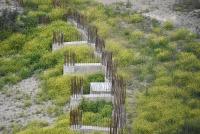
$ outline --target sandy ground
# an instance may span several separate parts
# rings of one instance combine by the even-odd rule
[[[181,27],[185,27],[196,33],[200,34],[200,9],[193,10],[188,12],[184,12],[176,11],[174,9],[174,5],[176,0],[129,0],[133,3],[132,8],[134,11],[140,12],[145,16],[147,16],[151,18],[154,18],[162,22],[167,21],[165,20],[172,21],[176,26]],[[116,0],[96,0],[105,4],[110,4],[116,2]],[[117,0],[118,2],[121,1],[123,2],[127,0]]]
[[[47,110],[48,108],[53,106],[53,105],[50,101],[44,102],[42,102],[38,104],[36,100],[38,91],[39,91],[39,87],[40,83],[39,80],[34,77],[32,77],[22,81],[15,85],[11,86],[6,86],[4,90],[0,92],[0,134],[8,130],[8,133],[10,133],[10,127],[11,129],[13,124],[18,124],[23,126],[27,124],[28,122],[37,120],[41,120],[49,123],[50,125],[55,119],[55,117],[48,115]]]
[[[18,10],[20,13],[22,10],[22,8],[20,8],[17,2],[15,1],[17,0],[7,0],[9,2],[5,2],[7,1],[5,0],[0,0],[0,15],[1,15],[2,10],[7,9],[14,11],[12,10]]]

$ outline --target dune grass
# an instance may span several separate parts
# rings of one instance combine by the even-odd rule
[[[89,22],[98,27],[98,32],[106,41],[106,50],[113,51],[113,57],[119,66],[118,69],[128,80],[133,81],[136,79],[141,84],[146,83],[147,87],[141,86],[137,94],[135,111],[129,114],[136,112],[136,116],[128,120],[133,120],[133,124],[128,124],[135,134],[159,133],[164,134],[185,134],[189,132],[193,134],[199,133],[199,126],[200,104],[199,100],[200,94],[200,58],[200,49],[199,42],[195,40],[198,36],[186,29],[176,29],[169,21],[161,25],[153,19],[149,26],[144,28],[146,19],[137,13],[131,13],[131,17],[127,12],[115,12],[114,8],[88,2],[88,0],[75,0],[68,2],[87,16]],[[44,86],[43,90],[46,94],[48,99],[52,99],[59,105],[63,105],[67,102],[69,95],[69,91],[64,89],[69,89],[69,76],[62,76],[62,53],[50,53],[51,38],[51,33],[53,29],[55,30],[60,27],[61,30],[66,29],[65,33],[66,41],[74,39],[78,34],[74,28],[59,19],[61,15],[55,15],[54,13],[62,14],[63,12],[58,9],[52,10],[52,7],[47,7],[43,4],[39,4],[39,9],[43,12],[48,12],[52,19],[51,23],[47,25],[38,25],[30,23],[25,16],[24,21],[30,28],[20,33],[15,33],[4,40],[0,43],[3,49],[0,62],[3,64],[0,68],[1,72],[0,85],[5,85],[5,83],[15,83],[21,79],[29,76],[37,70],[41,70],[48,69],[41,76],[44,81]],[[38,133],[46,133],[50,131],[57,133],[67,133],[62,131],[68,128],[59,128],[39,127],[39,129],[28,128],[21,133],[32,133],[38,131]],[[87,59],[89,50],[85,49],[83,53],[81,48],[80,52],[79,61],[83,61]],[[92,76],[95,79],[102,80],[102,75]],[[89,120],[90,111],[86,116],[85,121]],[[127,103],[127,107],[132,107],[133,105]],[[26,16],[32,16],[31,13],[27,13]],[[131,91],[135,87],[129,87]],[[31,31],[31,35],[27,33]],[[94,118],[97,116],[92,114]],[[10,44],[16,44],[14,46]]]

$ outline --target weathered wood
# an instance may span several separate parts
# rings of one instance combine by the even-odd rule
[[[74,66],[76,62],[76,54],[75,53],[70,51],[66,51],[64,54],[64,64],[68,66]]]
[[[54,8],[59,7],[63,6],[62,5],[62,4],[61,0],[52,0],[52,4]]]
[[[74,76],[74,77],[71,78],[71,95],[76,98],[77,97],[83,94],[83,78]]]
[[[105,43],[104,39],[100,37],[97,35],[95,42],[95,50],[100,53],[102,53],[102,52],[105,48]]]
[[[77,109],[71,109],[70,112],[70,126],[72,126],[76,129],[81,127],[82,123],[82,112],[80,108],[80,107],[75,108]]]
[[[50,20],[49,16],[43,15],[41,16],[39,16],[38,21],[39,24],[47,24],[51,21]]]
[[[64,33],[63,33],[59,31],[54,31],[53,34],[53,44],[63,45],[64,41]]]

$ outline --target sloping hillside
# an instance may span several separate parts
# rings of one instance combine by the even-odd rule
[[[186,27],[193,31],[199,33],[200,35],[200,25],[199,27],[200,21],[200,9],[196,8],[195,9],[192,3],[187,4],[180,2],[179,2],[176,0],[130,0],[132,3],[132,9],[135,11],[143,13],[143,15],[153,18],[154,18],[162,22],[165,21],[171,21],[176,25],[180,27]],[[105,4],[109,4],[117,2],[125,2],[128,0],[97,0],[97,1],[105,3]],[[200,3],[200,2],[198,2],[196,7],[199,7]],[[197,0],[193,0],[191,1],[195,1]]]

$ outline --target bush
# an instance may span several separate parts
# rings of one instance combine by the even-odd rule
[[[49,14],[49,16],[52,21],[57,20],[61,19],[60,20],[62,19],[65,12],[66,11],[62,8],[54,8],[56,9],[52,9],[52,10]]]
[[[15,74],[8,74],[5,78],[5,83],[10,84],[16,84],[19,80],[20,82],[21,78]]]
[[[29,15],[29,13],[26,17],[25,15],[20,17],[21,22],[22,20],[23,25],[23,29],[28,30],[29,30],[34,27],[36,27],[38,23],[38,19],[37,16],[32,16],[32,14]]]
[[[24,79],[31,75],[31,70],[29,68],[25,67],[21,68],[19,72],[19,76],[23,79]]]
[[[82,101],[80,106],[84,113],[85,112],[90,112],[97,113],[101,111],[106,105],[111,105],[111,103],[110,102],[100,101],[96,101],[96,102],[84,100]]]
[[[154,27],[152,30],[152,32],[158,35],[162,35],[163,33],[163,29],[162,29],[159,27]]]
[[[62,107],[68,100],[69,102],[70,92],[70,78],[66,76],[58,76],[60,77],[55,77],[47,79],[43,84],[43,88],[42,93],[43,91],[44,98],[52,100],[54,100],[57,105],[61,105]]]
[[[173,55],[172,52],[171,52],[168,50],[160,49],[156,49],[155,51],[157,60],[163,62],[171,60]]]
[[[172,30],[174,27],[172,22],[168,21],[166,21],[165,23],[164,21],[163,28],[167,30]]]
[[[196,35],[193,33],[187,30],[187,29],[182,28],[180,29],[175,30],[171,35],[170,35],[172,40],[183,40],[190,41],[196,38]]]
[[[185,48],[187,52],[190,52],[196,55],[196,58],[197,56],[200,60],[200,42],[192,42],[190,43],[185,45]]]
[[[190,71],[199,71],[200,69],[200,61],[194,54],[190,53],[183,52],[179,54],[178,57],[177,66],[181,69],[187,70]]]
[[[136,42],[139,41],[144,38],[144,33],[141,31],[135,30],[137,31],[132,32],[131,35],[130,40],[134,42],[134,43],[138,43]]]
[[[105,48],[113,53],[113,59],[117,61],[118,64],[119,62],[119,66],[124,67],[128,65],[129,65],[133,64],[135,59],[134,58],[134,54],[132,50],[128,50],[128,49],[124,47],[120,44],[114,40],[108,40],[106,44],[107,44],[106,47],[108,48]]]
[[[89,101],[84,100],[84,102],[83,100],[80,106],[83,111],[83,124],[86,125],[92,125],[96,124],[101,126],[105,126],[105,127],[109,125],[110,123],[110,121],[112,113],[112,108],[113,110],[111,103],[110,103],[103,101],[99,101],[95,102]]]
[[[103,82],[104,80],[104,75],[102,73],[98,73],[96,74],[92,74],[88,76],[86,76],[85,80],[84,78],[84,83],[83,87],[84,91],[84,94],[89,94],[90,92],[90,83],[93,82]]]
[[[103,6],[99,5],[101,6],[93,7],[89,7],[88,9],[84,10],[84,14],[88,17],[88,21],[91,22],[95,22],[93,21],[100,22],[101,22],[107,19],[107,16],[105,14],[105,8],[104,10]]]
[[[46,122],[36,121],[33,122],[28,124],[24,129],[17,133],[18,134],[37,134],[35,133],[40,134],[52,134],[50,133],[55,134],[75,134],[75,132],[74,132],[68,127],[69,125],[69,116],[60,116],[60,118],[63,118],[55,122],[55,125],[48,126],[48,124]]]
[[[191,72],[189,72],[177,70],[178,71],[175,71],[173,75],[173,79],[174,85],[178,86],[179,87],[183,87],[187,86],[192,79],[193,75]]]
[[[171,85],[172,83],[172,78],[168,76],[162,76],[164,77],[160,77],[155,80],[154,83],[156,86],[161,86],[164,85],[162,86],[167,85]]]
[[[130,22],[133,23],[139,23],[143,21],[144,19],[144,18],[141,14],[135,13],[134,14],[130,16]]]
[[[15,54],[20,51],[23,47],[26,40],[26,39],[25,35],[17,33],[10,36],[10,37],[0,43],[1,48],[0,51],[0,56],[3,56]]]
[[[155,49],[156,48],[162,48],[167,46],[169,41],[168,40],[166,37],[162,36],[159,36],[151,35],[147,38],[149,39],[148,43],[150,47]]]
[[[172,133],[177,133],[177,132],[182,124],[184,115],[187,115],[188,108],[184,103],[183,105],[182,101],[176,98],[175,95],[183,94],[183,90],[172,87],[166,86],[159,86],[157,87],[153,86],[148,90],[149,94],[147,96],[145,93],[138,98],[137,112],[138,116],[135,120],[134,127],[134,133],[139,133],[143,134],[150,133],[167,133],[165,134]]]
[[[110,35],[110,30],[111,30],[109,25],[107,23],[98,21],[95,23],[95,27],[96,25],[98,29],[98,34],[104,39],[108,38]]]

